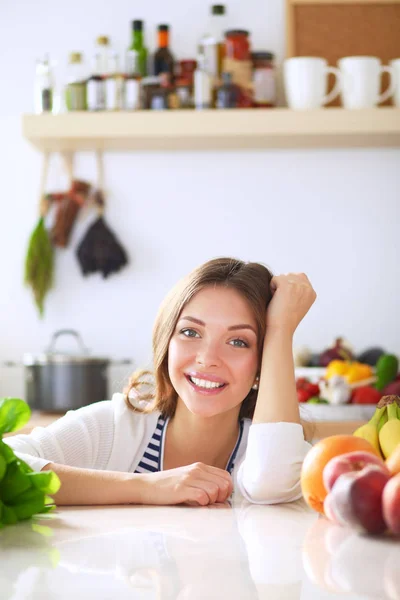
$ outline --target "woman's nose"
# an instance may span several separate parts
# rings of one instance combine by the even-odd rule
[[[220,363],[220,359],[217,344],[211,342],[209,343],[204,343],[198,351],[197,356],[197,363],[206,366],[218,366]]]

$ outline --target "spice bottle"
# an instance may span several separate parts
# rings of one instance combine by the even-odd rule
[[[106,109],[111,111],[120,110],[123,106],[123,89],[124,79],[119,69],[119,61],[118,54],[114,53],[109,56],[108,65],[108,72],[105,81],[105,89]]]
[[[85,68],[83,64],[83,57],[81,53],[77,52],[74,52],[69,55],[69,61],[67,73],[67,80],[65,92],[65,103],[68,111],[77,111],[86,110],[87,106],[86,97],[86,77]]]
[[[143,20],[134,20],[132,23],[132,42],[128,50],[129,51],[136,51],[138,55],[138,72],[142,77],[146,76],[147,72],[147,49],[144,44]]]
[[[194,105],[195,109],[206,109],[211,108],[212,102],[212,80],[210,75],[206,69],[206,60],[204,54],[199,54],[197,61],[197,68],[194,74]]]
[[[34,111],[38,114],[46,112],[52,112],[53,106],[54,83],[48,55],[47,54],[43,60],[38,60],[36,63],[36,68],[34,90]]]
[[[138,51],[132,49],[127,51],[126,59],[125,78],[123,84],[123,108],[126,110],[137,110],[141,108],[141,76],[139,72],[140,66],[140,57]]]
[[[216,108],[233,108],[237,107],[238,103],[239,93],[238,87],[232,82],[232,77],[231,73],[225,72],[222,75],[222,84],[217,90],[216,104]]]
[[[168,74],[170,82],[173,83],[174,71],[174,59],[169,47],[169,26],[163,24],[158,26],[158,48],[154,56],[154,73],[156,76],[164,73]]]
[[[276,102],[276,82],[275,77],[274,54],[266,51],[261,51],[257,52],[253,52],[251,55],[253,67],[253,102],[256,107],[273,107]]]
[[[105,109],[105,80],[101,74],[102,68],[102,57],[100,53],[97,52],[93,60],[92,74],[87,81],[87,107],[89,111],[100,111]]]

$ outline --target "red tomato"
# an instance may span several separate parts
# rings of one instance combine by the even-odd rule
[[[301,402],[307,402],[307,401],[311,396],[308,391],[302,388],[298,388],[300,389],[297,389],[297,393],[298,401]]]
[[[305,388],[311,395],[312,396],[319,396],[320,392],[319,385],[311,383],[309,383]]]
[[[377,404],[382,397],[382,393],[375,389],[369,386],[361,386],[363,387],[356,388],[353,392],[351,398],[351,403],[360,404]]]

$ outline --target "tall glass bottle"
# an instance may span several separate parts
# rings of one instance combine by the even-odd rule
[[[47,54],[43,60],[38,60],[36,63],[36,68],[34,92],[34,107],[35,113],[39,114],[45,112],[52,112],[53,108],[54,82],[49,58]]]
[[[209,109],[212,105],[212,80],[210,75],[206,69],[206,60],[204,54],[199,54],[197,58],[197,68],[194,73],[194,109]]]
[[[125,77],[123,87],[123,106],[124,110],[137,110],[141,108],[141,79],[139,57],[139,53],[134,50],[128,50],[126,57]]]
[[[170,82],[173,82],[174,72],[174,58],[169,48],[169,26],[164,24],[158,25],[158,48],[154,56],[154,73],[156,76],[162,74],[167,74]]]
[[[74,52],[69,55],[69,60],[65,93],[65,103],[68,111],[76,111],[86,110],[87,106],[86,97],[86,81],[87,77],[83,61],[82,53]]]
[[[105,80],[101,74],[102,68],[102,57],[100,53],[96,53],[95,58],[94,56],[91,75],[87,81],[87,107],[89,111],[96,111],[105,110]]]
[[[104,78],[108,75],[108,64],[110,52],[110,41],[108,36],[99,36],[96,41],[96,53],[98,56],[98,67],[99,75]]]
[[[139,74],[143,77],[147,75],[147,57],[148,53],[144,43],[143,20],[133,20],[132,23],[132,41],[128,51],[131,50],[136,51],[138,55],[138,60]]]
[[[212,78],[214,86],[216,85],[221,74],[222,70],[222,64],[225,46],[224,33],[227,28],[226,6],[219,4],[215,4],[211,6],[211,13],[207,27],[207,31],[200,41],[202,52],[205,56],[205,68]]]
[[[113,53],[109,56],[108,63],[108,73],[104,83],[105,83],[105,106],[108,111],[120,110],[123,106],[123,88],[124,78],[119,68],[119,58],[117,53]]]

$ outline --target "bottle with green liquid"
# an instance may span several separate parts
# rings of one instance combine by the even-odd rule
[[[139,74],[143,77],[147,75],[147,49],[144,44],[143,20],[134,20],[132,23],[132,42],[128,50],[135,50],[138,54],[138,62]]]

